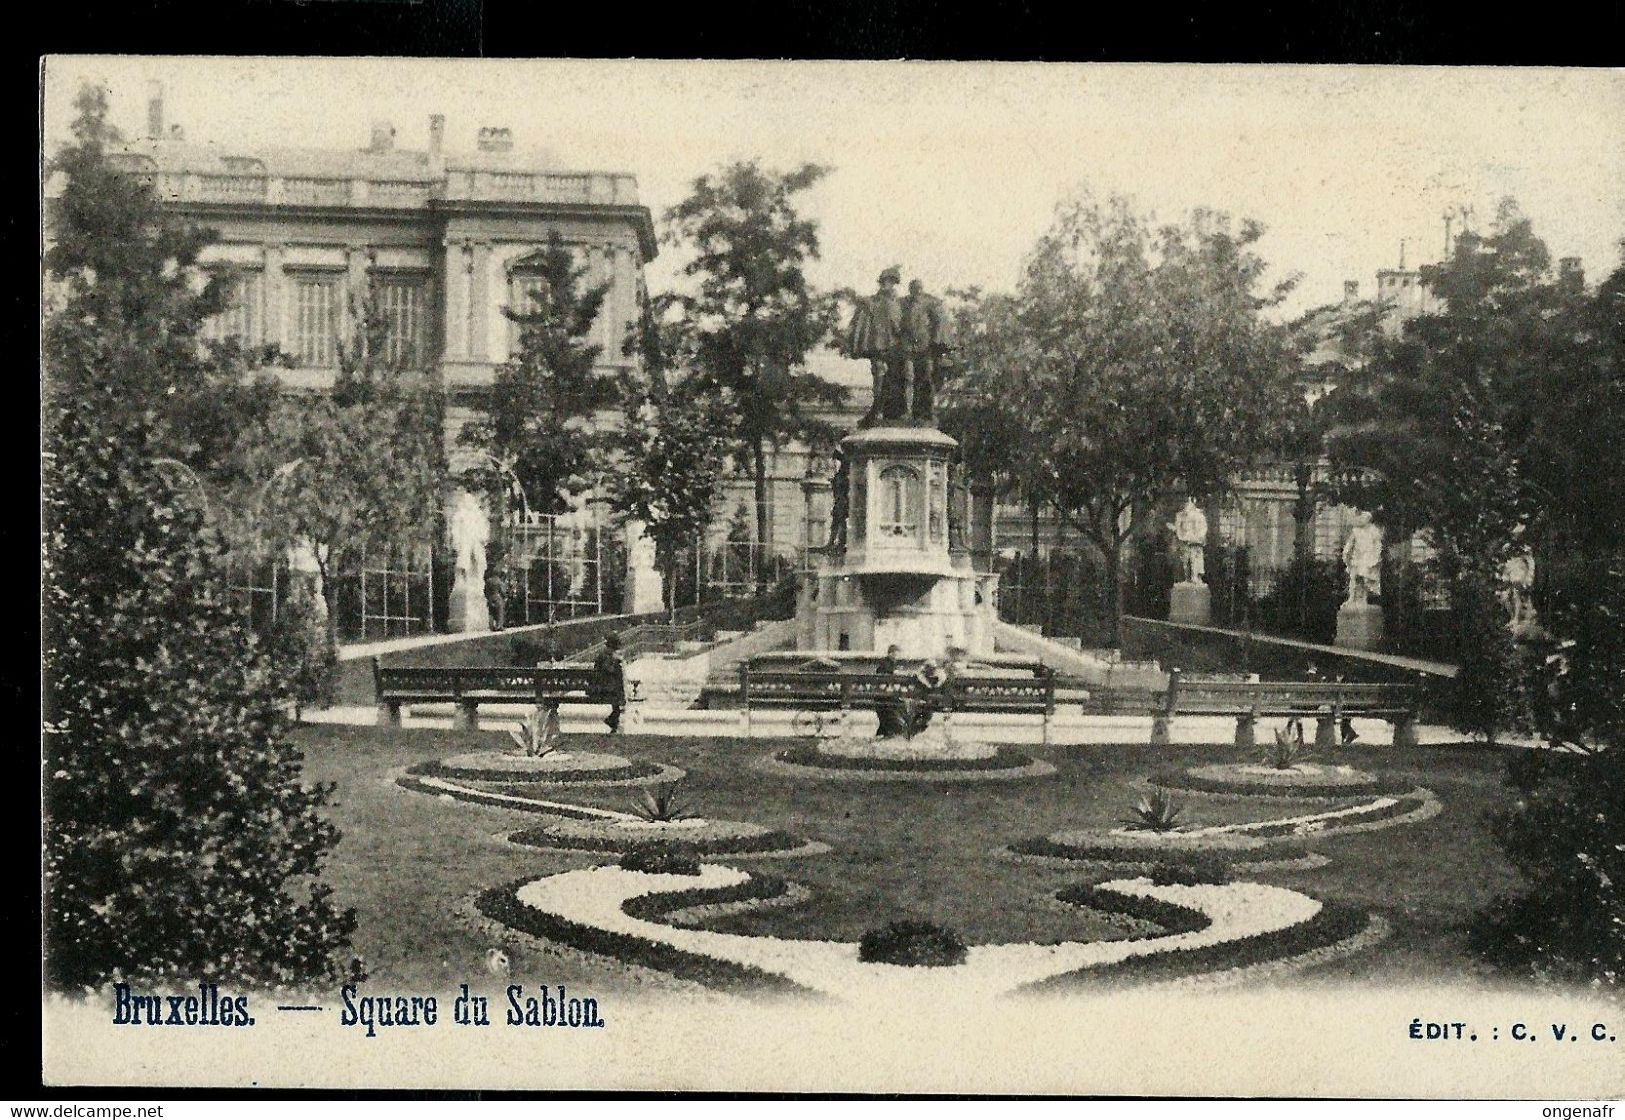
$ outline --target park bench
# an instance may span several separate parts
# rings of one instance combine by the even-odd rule
[[[1242,748],[1254,748],[1256,721],[1261,717],[1312,718],[1316,720],[1315,746],[1322,749],[1337,746],[1337,727],[1344,718],[1382,718],[1393,725],[1395,746],[1416,746],[1417,690],[1410,685],[1348,682],[1298,682],[1187,679],[1178,669],[1170,671],[1168,688],[1152,712],[1152,744],[1167,745],[1171,720],[1178,714],[1233,715],[1236,719],[1235,745]]]
[[[455,706],[454,727],[460,730],[477,730],[480,703],[533,703],[542,709],[555,709],[563,702],[604,703],[610,680],[590,666],[553,664],[534,667],[475,666],[467,667],[385,667],[376,656],[372,659],[379,726],[401,727],[401,705],[415,703],[451,703]]]
[[[750,737],[752,706],[838,712],[842,726],[851,710],[876,710],[877,705],[918,699],[920,694],[913,674],[883,675],[877,673],[767,669],[753,668],[748,661],[739,664],[739,682],[745,734]],[[948,721],[957,712],[993,712],[1038,714],[1042,716],[1044,741],[1048,745],[1055,708],[1055,678],[1052,669],[1035,662],[1024,675],[962,675],[929,693],[937,713]]]

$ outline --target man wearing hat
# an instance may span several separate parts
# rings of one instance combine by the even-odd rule
[[[901,279],[900,268],[892,267],[883,271],[878,278],[878,291],[872,296],[859,302],[847,332],[846,352],[849,357],[869,359],[873,384],[873,401],[867,414],[859,423],[859,428],[871,426],[889,411],[887,396],[897,378],[886,376],[897,359],[897,349],[901,340],[902,308],[895,291]]]

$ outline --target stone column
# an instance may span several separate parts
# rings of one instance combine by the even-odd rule
[[[465,358],[467,351],[467,280],[466,257],[462,243],[447,238],[444,243],[444,254],[441,308],[444,358]]]
[[[646,525],[640,520],[628,519],[624,526],[627,561],[623,593],[622,612],[629,614],[646,614],[660,612],[664,607],[663,580],[656,566],[656,552],[654,543],[645,532]]]
[[[279,242],[266,245],[264,252],[264,295],[265,301],[264,342],[282,345],[288,340],[286,313],[288,303],[284,273],[285,245]]]
[[[489,295],[490,281],[489,273],[491,256],[489,243],[481,241],[473,244],[469,320],[471,333],[469,355],[476,362],[488,361],[492,306]]]

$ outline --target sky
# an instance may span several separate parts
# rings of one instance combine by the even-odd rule
[[[1059,202],[1078,193],[1128,195],[1140,211],[1171,221],[1200,206],[1260,221],[1268,230],[1258,247],[1276,278],[1301,277],[1281,315],[1339,300],[1346,279],[1373,295],[1376,269],[1418,264],[1440,258],[1446,209],[1470,205],[1481,229],[1503,196],[1515,197],[1555,257],[1580,256],[1592,282],[1618,266],[1625,229],[1625,70],[1490,69],[841,62],[676,62],[54,57],[45,61],[41,101],[46,150],[65,137],[76,89],[87,80],[109,88],[114,123],[131,135],[143,135],[149,82],[163,82],[167,121],[185,126],[188,140],[243,146],[364,147],[375,119],[394,123],[400,148],[426,148],[429,114],[447,116],[447,150],[471,150],[480,126],[509,126],[519,149],[546,149],[562,168],[632,172],[655,219],[685,196],[694,177],[750,157],[778,170],[816,161],[834,170],[801,198],[801,211],[820,222],[821,258],[810,271],[815,284],[865,289],[892,263],[936,292],[953,286],[1008,291]],[[666,246],[647,274],[656,292],[677,283],[683,252]]]

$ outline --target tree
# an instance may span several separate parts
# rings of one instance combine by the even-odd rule
[[[117,169],[109,153],[121,137],[107,122],[106,92],[87,86],[78,96],[73,142],[54,157],[50,172],[63,186],[48,208],[49,240],[45,255],[48,317],[43,330],[43,355],[52,375],[47,391],[91,403],[114,439],[119,429],[140,427],[153,455],[174,459],[215,486],[240,485],[245,467],[239,454],[242,433],[265,420],[277,397],[277,381],[267,370],[274,355],[265,349],[250,353],[235,343],[205,343],[200,336],[204,320],[229,305],[229,287],[222,276],[209,276],[198,268],[199,253],[216,238],[212,231],[180,226],[168,219],[150,185]]]
[[[1103,207],[1086,199],[1066,203],[1030,257],[1016,296],[1020,360],[1032,371],[1012,403],[1031,425],[1028,491],[1045,497],[1105,558],[1113,639],[1121,641],[1124,549],[1167,501],[1181,493],[1203,498],[1223,492],[1238,469],[1271,450],[1297,392],[1286,333],[1264,321],[1259,312],[1284,298],[1291,281],[1260,293],[1265,263],[1252,249],[1264,230],[1250,221],[1233,230],[1226,216],[1199,210],[1183,224],[1154,228],[1120,197]]]
[[[1462,234],[1446,261],[1422,269],[1422,281],[1439,302],[1437,309],[1408,321],[1396,336],[1373,335],[1370,357],[1328,399],[1332,496],[1370,510],[1395,538],[1422,529],[1438,552],[1434,565],[1450,590],[1462,633],[1457,652],[1462,664],[1451,697],[1456,725],[1486,737],[1525,722],[1523,670],[1507,633],[1500,598],[1504,562],[1528,549],[1560,567],[1573,555],[1610,553],[1625,545],[1625,519],[1611,493],[1625,470],[1625,451],[1616,435],[1625,419],[1617,307],[1610,309],[1607,283],[1591,298],[1573,273],[1552,272],[1548,250],[1511,200],[1506,200],[1487,234]]]
[[[726,403],[707,398],[684,384],[665,394],[649,393],[631,401],[617,443],[624,467],[617,475],[612,501],[616,509],[645,524],[645,532],[655,544],[657,566],[663,575],[669,606],[676,607],[677,567],[681,551],[708,526],[721,484],[727,444],[720,419]]]
[[[46,971],[53,987],[79,989],[117,979],[214,979],[256,984],[323,983],[341,976],[355,915],[335,908],[319,875],[338,834],[320,815],[331,788],[302,784],[300,753],[287,742],[287,683],[228,600],[222,543],[197,508],[168,483],[159,460],[190,453],[201,471],[215,461],[183,417],[210,411],[212,390],[230,399],[240,369],[221,367],[197,338],[202,318],[219,304],[192,291],[187,273],[202,238],[170,228],[146,187],[120,177],[106,162],[105,98],[82,94],[75,144],[54,165],[64,178],[46,263],[50,298],[45,333],[43,523]],[[174,399],[209,407],[172,409]]]
[[[797,215],[794,197],[823,179],[829,169],[811,163],[781,175],[748,160],[695,180],[689,197],[667,212],[668,241],[690,243],[695,253],[682,272],[698,281],[697,293],[679,295],[672,302],[693,342],[693,368],[697,393],[726,396],[733,402],[727,431],[733,446],[750,462],[755,488],[755,532],[758,545],[768,542],[767,450],[790,440],[832,441],[837,433],[813,411],[843,403],[846,390],[805,370],[806,357],[830,335],[839,316],[836,298],[814,290],[803,272],[807,262],[819,258],[817,223]]]
[[[587,341],[611,285],[582,286],[586,268],[578,265],[556,230],[536,257],[534,280],[526,289],[529,304],[502,309],[518,331],[518,356],[498,368],[480,416],[463,427],[457,442],[486,456],[463,472],[466,486],[492,496],[492,509],[504,509],[511,474],[519,480],[529,501],[541,512],[558,513],[567,510],[570,493],[586,485],[598,446],[591,424],[596,411],[615,405],[626,388],[596,368],[603,347]]]
[[[340,366],[332,391],[285,397],[258,438],[255,476],[264,500],[257,505],[264,519],[260,530],[279,545],[307,549],[317,566],[329,644],[336,645],[337,575],[358,565],[367,551],[403,547],[435,525],[447,475],[443,450],[443,397],[437,383],[426,375],[405,369],[409,356],[391,363],[385,343],[388,324],[370,294],[352,310],[357,325],[352,337],[338,347]]]

